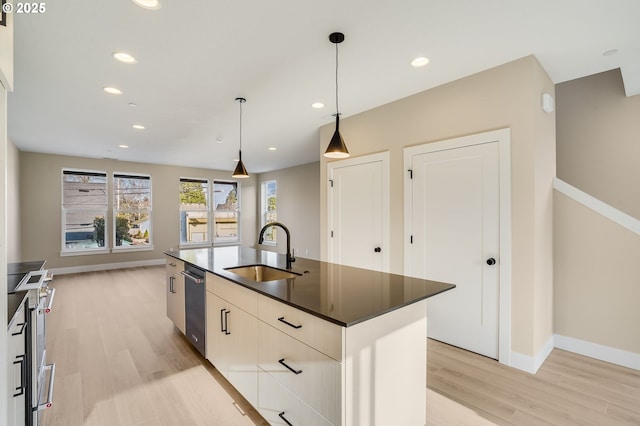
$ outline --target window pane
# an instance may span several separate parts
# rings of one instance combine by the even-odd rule
[[[105,208],[107,205],[107,195],[106,174],[86,172],[77,172],[65,170],[63,173],[63,208],[68,209],[94,209]]]
[[[238,212],[220,212],[216,211],[214,215],[215,225],[215,236],[216,242],[233,242],[238,241]]]
[[[147,176],[120,174],[114,174],[114,227],[115,247],[140,247],[149,246],[152,240],[151,219],[151,179]]]
[[[116,247],[127,246],[149,246],[151,236],[150,221],[150,215],[146,212],[121,212],[116,213],[115,236]]]
[[[237,183],[233,182],[214,182],[214,189],[215,211],[238,211]]]
[[[125,210],[150,209],[151,191],[151,180],[147,177],[141,177],[122,175],[114,175],[114,208],[118,210]]]
[[[214,202],[215,206],[214,213],[214,229],[213,231],[216,243],[235,242],[239,241],[239,213],[238,184],[235,182],[224,182],[214,181]]]
[[[200,211],[180,211],[181,223],[181,242],[205,242],[209,241],[208,236],[208,212],[200,210]]]
[[[277,185],[276,181],[268,181],[263,183],[262,188],[262,198],[263,226],[269,223],[277,221]],[[264,242],[276,243],[276,227],[270,227],[265,231],[264,238]]]
[[[105,246],[105,217],[103,212],[77,211],[71,212],[67,211],[64,216],[65,222],[64,235],[65,233],[65,249],[74,250],[89,249],[93,249]]]
[[[181,210],[192,210],[201,209],[206,210],[208,202],[208,182],[204,181],[187,179],[181,179],[180,184],[180,200]]]

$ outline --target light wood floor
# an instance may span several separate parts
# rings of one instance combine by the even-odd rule
[[[220,375],[173,327],[165,314],[164,266],[57,276],[52,285],[56,290],[54,309],[48,316],[47,357],[57,365],[53,407],[44,413],[44,426],[65,425],[131,426],[136,425],[261,425],[266,423]],[[492,360],[430,340],[428,344],[428,426],[466,425],[471,426],[494,425],[640,425],[640,372],[597,361],[555,349],[537,374],[532,375],[503,366]]]

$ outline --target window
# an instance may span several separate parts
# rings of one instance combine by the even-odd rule
[[[114,234],[115,248],[130,248],[149,247],[152,241],[151,218],[151,176],[122,174],[114,174],[113,187],[114,194],[113,201]]]
[[[108,245],[106,228],[107,206],[107,177],[106,172],[96,172],[69,170],[63,170],[62,197],[63,243],[62,252],[83,252],[104,250]]]
[[[214,181],[214,242],[217,243],[231,243],[240,241],[239,234],[239,217],[240,213],[238,191],[238,182]]]
[[[209,235],[209,207],[208,198],[209,185],[207,180],[180,178],[180,238],[181,244],[198,243],[206,243],[210,242]]]
[[[269,223],[277,221],[277,184],[275,180],[262,182],[261,189],[261,225],[263,226]],[[265,231],[264,238],[264,243],[271,244],[276,244],[276,227],[270,227]]]

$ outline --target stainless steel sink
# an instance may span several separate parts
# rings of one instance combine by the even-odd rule
[[[300,274],[274,268],[264,265],[251,265],[249,266],[242,266],[229,268],[225,268],[226,271],[256,282],[262,282],[275,280],[295,278],[302,275]]]

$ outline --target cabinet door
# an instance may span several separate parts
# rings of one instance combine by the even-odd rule
[[[24,425],[26,418],[26,370],[28,367],[26,353],[26,323],[25,309],[24,304],[16,313],[8,328],[8,345],[7,362],[8,360],[7,401],[8,417],[10,425]]]
[[[227,366],[227,358],[226,353],[229,349],[229,343],[224,326],[225,320],[224,316],[226,310],[224,301],[212,293],[208,291],[206,293],[206,309],[207,313],[206,318],[206,357],[222,374],[226,376]]]
[[[184,334],[186,334],[186,321],[185,298],[185,283],[184,278],[178,271],[174,277],[174,322],[177,328]]]
[[[257,404],[257,319],[238,307],[219,297],[211,292],[207,291],[207,358],[243,396],[248,401],[253,405]]]
[[[166,312],[167,316],[171,321],[175,323],[174,302],[175,297],[174,288],[175,274],[174,276],[175,268],[175,263],[171,262],[171,258],[167,258],[165,270],[166,270]]]
[[[255,406],[257,404],[258,392],[257,360],[258,320],[243,310],[229,303],[226,315],[226,328],[230,343],[230,355],[227,365],[227,372],[226,376],[229,381],[244,397],[250,403]]]

